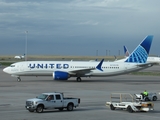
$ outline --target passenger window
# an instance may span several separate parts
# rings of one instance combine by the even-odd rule
[[[61,99],[60,95],[54,95],[56,96],[56,100],[61,100]]]

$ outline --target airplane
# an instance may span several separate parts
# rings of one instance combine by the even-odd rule
[[[23,56],[16,56],[13,58],[18,59],[23,59],[25,57]]]
[[[152,66],[155,63],[146,63],[147,59],[150,49],[152,43],[153,35],[149,35],[144,38],[144,39],[135,49],[124,62],[112,62],[104,61],[104,59],[103,58],[100,62],[96,61],[92,62],[88,61],[24,61],[11,64],[10,66],[3,69],[4,72],[10,74],[14,77],[17,77],[17,81],[20,82],[21,80],[20,76],[52,76],[54,81],[55,80],[67,80],[71,77],[76,77],[77,82],[81,82],[81,77],[103,77],[119,75],[126,74],[136,71],[142,70]]]
[[[160,57],[150,57],[150,56],[147,58],[147,62],[150,62],[160,64]],[[124,59],[116,60],[116,62],[121,62],[126,60],[130,54],[130,53],[126,46],[124,46],[124,50],[125,58]]]

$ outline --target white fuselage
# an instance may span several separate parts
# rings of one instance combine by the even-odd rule
[[[116,62],[103,62],[102,67],[101,67],[103,71],[96,69],[96,67],[99,62],[95,61],[96,62],[82,61],[42,61],[23,61],[25,62],[21,62],[15,63],[10,66],[3,69],[3,71],[7,73],[17,77],[20,76],[52,76],[54,71],[62,71],[71,74],[71,77],[75,77],[78,75],[76,74],[72,74],[72,72],[76,71],[80,71],[79,73],[80,73],[81,77],[86,76],[111,76],[129,73],[135,71],[141,70],[151,66],[140,67],[139,64],[140,63],[134,63]],[[84,72],[86,68],[87,69],[91,69],[89,68],[93,69],[87,72]],[[81,69],[82,71],[81,73]]]

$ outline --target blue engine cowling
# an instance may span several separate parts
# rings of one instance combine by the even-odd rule
[[[68,80],[69,76],[70,75],[66,72],[59,71],[55,71],[54,73],[53,71],[53,80]]]

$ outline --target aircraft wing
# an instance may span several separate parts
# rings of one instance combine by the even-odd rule
[[[83,69],[71,71],[68,73],[71,75],[84,75],[91,72],[91,70],[95,70],[97,68],[90,68],[86,69]]]
[[[90,73],[92,69],[93,70],[98,69],[98,70],[103,71],[101,67],[104,60],[103,58],[98,65],[94,68],[78,69],[78,70],[69,71],[69,74],[72,75],[84,75]]]

